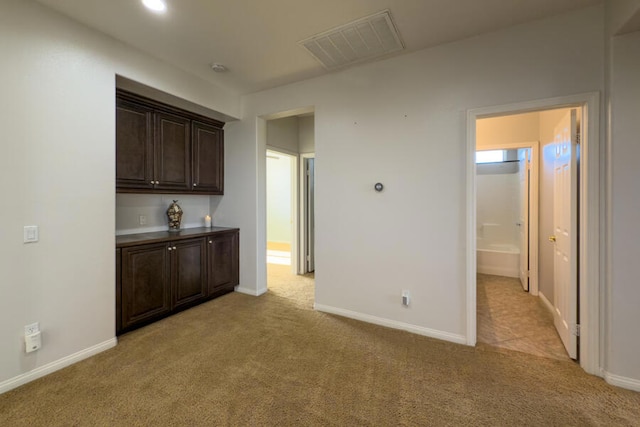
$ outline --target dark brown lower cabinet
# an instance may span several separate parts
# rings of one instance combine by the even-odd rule
[[[170,313],[171,309],[170,265],[169,260],[170,255],[169,246],[165,243],[158,243],[122,248],[122,294],[121,298],[122,308],[122,319],[121,324],[123,330],[138,324],[143,324]]]
[[[172,308],[178,308],[203,298],[206,296],[206,265],[205,238],[192,239],[180,241],[173,244],[171,258],[171,278],[173,293],[172,304]]]
[[[208,239],[208,292],[210,295],[222,289],[233,287],[239,283],[239,265],[238,261],[239,241],[239,236],[237,232],[233,232],[212,236]]]
[[[122,323],[122,309],[121,296],[122,292],[121,279],[122,278],[121,269],[122,260],[121,253],[122,252],[121,248],[116,248],[116,331],[120,331],[122,328],[121,321]]]
[[[122,247],[116,248],[116,333],[120,334],[160,319],[176,312],[232,291],[239,282],[239,233],[238,229],[225,229],[221,232],[201,233],[199,237],[185,238],[174,238],[164,241],[158,241],[156,234],[154,243],[144,243],[144,235],[140,235],[140,244],[128,242]]]

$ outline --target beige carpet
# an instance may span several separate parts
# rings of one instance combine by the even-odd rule
[[[260,297],[233,293],[121,337],[118,347],[0,396],[0,426],[402,426],[519,425],[543,426],[640,425],[640,394],[607,385],[603,380],[585,374],[575,363],[509,351],[467,347],[312,311],[313,281],[288,279],[289,285],[273,285],[271,291]]]
[[[478,274],[477,281],[477,321],[478,329],[477,336],[478,342],[501,348],[514,350],[545,357],[555,358],[561,360],[570,360],[555,328],[552,314],[540,298],[523,291],[519,279],[483,274]]]

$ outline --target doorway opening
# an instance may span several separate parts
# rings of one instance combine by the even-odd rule
[[[265,236],[266,252],[265,263],[267,289],[293,300],[304,301],[310,298],[313,304],[314,286],[315,254],[315,170],[314,113],[309,112],[282,113],[266,119],[264,124],[266,179],[266,201],[265,205],[266,229]]]
[[[267,263],[290,266],[295,270],[297,231],[297,160],[296,156],[268,149],[266,154],[267,190],[266,194],[267,214]]]
[[[599,278],[599,141],[598,137],[599,97],[595,93],[470,110],[468,114],[468,128],[467,197],[469,209],[467,228],[468,257],[467,270],[467,339],[469,346],[485,340],[487,311],[494,321],[496,312],[509,310],[518,306],[514,300],[509,300],[506,288],[499,288],[498,296],[506,299],[499,309],[487,307],[489,294],[487,282],[509,282],[515,296],[534,298],[538,307],[547,318],[547,326],[553,325],[570,357],[578,360],[585,371],[599,375],[601,340],[599,310],[600,283]],[[490,195],[496,199],[505,197],[496,185],[510,186],[514,191],[510,207],[497,210],[509,224],[501,229],[498,220],[492,222],[483,210],[493,202],[479,200],[487,185],[480,176],[487,167],[477,167],[475,161],[477,150],[497,149],[517,150],[508,154],[513,164],[505,167],[514,172],[512,177],[495,177]],[[483,244],[502,233],[507,235],[528,253],[519,252],[511,260],[517,260],[517,268],[506,269],[511,272],[501,276],[481,273],[487,263],[476,250],[478,243]],[[537,319],[523,319],[522,313],[517,313],[507,326],[489,333],[490,338],[497,342],[504,338],[505,347],[513,347],[519,337],[509,340],[505,334],[519,328],[530,335]],[[538,207],[532,195],[536,183],[539,188]],[[565,243],[560,246],[558,235],[564,236]],[[539,176],[534,178],[538,160]],[[529,343],[535,349],[539,349],[539,344]],[[520,197],[526,189],[528,197]],[[540,141],[536,155],[536,141]],[[574,158],[564,156],[571,152]]]
[[[476,194],[477,248],[476,252],[477,270],[477,300],[478,342],[490,346],[509,349],[554,359],[567,360],[568,356],[554,327],[553,308],[540,290],[539,279],[540,269],[552,268],[553,263],[540,265],[538,257],[542,254],[547,255],[552,248],[539,240],[539,226],[548,222],[553,213],[548,211],[550,194],[540,194],[540,187],[547,182],[539,175],[540,163],[545,164],[545,160],[540,158],[539,139],[544,147],[547,139],[553,143],[553,124],[560,109],[547,111],[480,119],[476,121]],[[544,275],[542,287],[552,301],[553,280]],[[510,142],[518,139],[537,139],[531,142]],[[550,230],[543,229],[543,234]]]

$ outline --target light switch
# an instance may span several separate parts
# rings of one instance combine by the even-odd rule
[[[24,226],[24,243],[29,243],[38,242],[39,239],[38,234],[38,226]]]

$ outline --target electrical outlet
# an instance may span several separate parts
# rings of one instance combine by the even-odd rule
[[[24,243],[31,243],[38,242],[39,238],[39,235],[38,226],[33,225],[35,226],[24,226],[24,232],[23,239]]]
[[[28,325],[27,325],[24,327],[25,335],[26,336],[32,335],[40,331],[38,322],[35,322],[35,323]]]
[[[36,333],[30,335],[26,335],[25,338],[25,349],[26,353],[30,353],[39,350],[42,346],[41,334],[40,332],[36,332]]]
[[[139,225],[146,225],[147,223],[147,216],[145,215],[139,215]]]
[[[409,306],[410,300],[410,294],[409,290],[403,290],[402,293],[402,304],[405,306]]]

